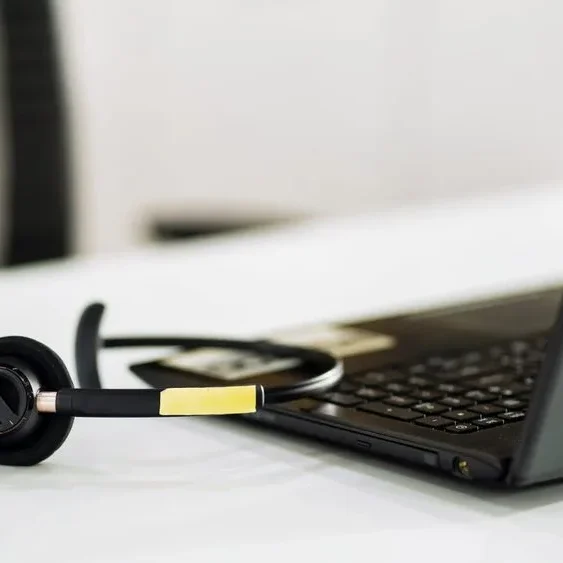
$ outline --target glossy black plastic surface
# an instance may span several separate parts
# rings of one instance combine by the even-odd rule
[[[16,434],[26,423],[33,415],[34,405],[34,398],[32,386],[26,376],[17,368],[5,365],[5,366],[0,365],[0,438],[4,436]]]
[[[550,335],[547,348],[547,356],[534,388],[527,420],[520,442],[515,454],[508,481],[517,486],[524,486],[563,478],[563,303]]]

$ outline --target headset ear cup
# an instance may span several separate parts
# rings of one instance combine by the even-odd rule
[[[35,378],[42,391],[57,391],[61,389],[73,387],[72,381],[65,365],[59,356],[51,349],[38,341],[29,338],[17,336],[0,338],[0,364],[11,366],[19,369],[25,375],[30,378]],[[72,427],[74,418],[66,415],[38,414],[33,427],[21,440],[6,441],[0,437],[0,465],[23,466],[35,465],[45,460],[61,447],[68,435]]]

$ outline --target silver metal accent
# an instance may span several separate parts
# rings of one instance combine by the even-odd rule
[[[56,406],[57,392],[39,392],[36,396],[36,407],[38,412],[45,413],[56,413]]]
[[[323,376],[331,380],[335,380],[339,381],[343,377],[345,372],[344,368],[344,364],[342,360],[335,358],[335,366],[323,374]]]
[[[343,362],[339,361],[338,361],[334,369],[334,375],[335,379],[337,379],[339,383],[341,382],[345,375],[345,370]]]
[[[37,375],[33,374],[31,371],[27,371],[25,375],[31,386],[33,391],[33,393],[36,397],[39,392],[41,387],[39,381],[36,376]]]

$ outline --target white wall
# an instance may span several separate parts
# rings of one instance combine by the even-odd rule
[[[139,243],[142,223],[153,204],[195,208],[198,202],[230,207],[248,202],[290,210],[321,212],[348,212],[447,193],[560,180],[563,175],[563,32],[563,4],[558,0],[475,0],[471,2],[447,0],[289,0],[283,1],[227,0],[76,0],[58,2],[73,103],[77,170],[80,189],[81,247],[90,251],[122,248]]]

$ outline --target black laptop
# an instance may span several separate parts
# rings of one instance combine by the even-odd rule
[[[554,287],[508,297],[492,297],[482,301],[380,318],[340,321],[321,326],[301,327],[268,336],[281,342],[305,344],[331,351],[344,359],[346,376],[339,386],[326,394],[270,407],[251,416],[252,421],[360,450],[367,455],[391,457],[402,463],[416,464],[466,480],[515,488],[563,478],[563,309],[561,305],[563,287]],[[274,385],[301,378],[298,362],[222,350],[198,349],[132,365],[133,372],[154,387],[225,384],[245,382]]]

